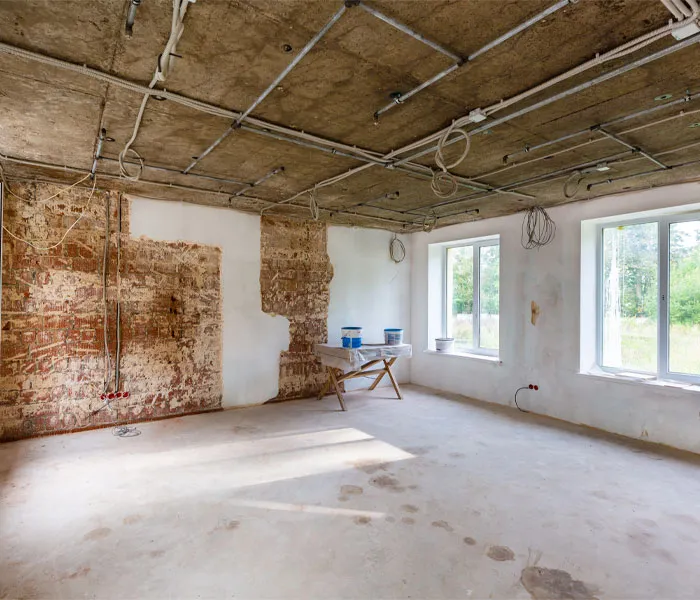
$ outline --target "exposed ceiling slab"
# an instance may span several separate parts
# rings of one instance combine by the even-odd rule
[[[472,136],[469,156],[451,172],[457,176],[477,179],[487,191],[478,192],[463,181],[452,198],[438,198],[430,188],[430,170],[370,167],[337,183],[318,188],[314,194],[323,220],[399,230],[420,229],[425,219],[437,225],[513,213],[533,204],[549,206],[651,185],[664,185],[700,177],[700,165],[692,164],[696,147],[671,151],[700,140],[700,102],[691,95],[700,90],[697,62],[700,45],[695,44]],[[152,196],[309,218],[309,193],[290,199],[318,183],[364,164],[362,156],[285,141],[258,121],[233,130],[205,157],[205,150],[232,126],[233,118],[210,114],[167,100],[149,99],[133,147],[146,163],[139,182],[119,178],[118,156],[131,136],[143,95],[120,86],[0,51],[0,152],[11,159],[3,164],[9,176],[25,177],[37,174],[69,182],[91,167],[100,126],[108,131],[97,173],[112,186]],[[299,63],[250,114],[257,119],[376,152],[377,157],[445,127],[474,109],[494,105],[666,24],[671,16],[659,0],[580,0],[562,7],[499,45],[475,58],[375,119],[373,115],[397,93],[404,94],[451,66],[452,59],[352,4]],[[342,1],[200,0],[188,6],[183,32],[164,89],[238,113],[249,107],[340,8]],[[0,42],[93,69],[147,86],[169,36],[173,3],[169,0],[143,0],[138,9],[131,39],[123,31],[129,2],[101,0],[6,0],[0,4]],[[463,58],[554,4],[553,0],[511,0],[497,4],[486,0],[415,1],[381,0],[369,5]],[[639,50],[576,75],[498,113],[503,116],[678,43],[669,34]],[[652,154],[661,153],[667,166],[685,165],[655,173],[655,163],[594,131],[524,154],[523,149],[640,111],[667,104],[666,108],[608,127],[627,142]],[[563,183],[583,164],[617,160],[604,172],[584,173],[575,195],[566,197]],[[428,153],[413,161],[436,170],[434,153]],[[444,150],[448,163],[463,148],[461,141]],[[77,170],[38,169],[30,161]],[[673,102],[688,95],[682,106]],[[134,174],[136,164],[125,165]]]

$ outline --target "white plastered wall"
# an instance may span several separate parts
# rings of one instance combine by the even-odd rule
[[[136,197],[131,197],[131,236],[166,241],[184,241],[219,246],[222,252],[223,372],[223,408],[259,404],[278,395],[280,352],[289,348],[289,322],[285,317],[269,315],[261,311],[260,274],[260,219],[256,216],[226,209]],[[340,344],[340,327],[353,323],[363,325],[366,341],[382,341],[385,327],[404,327],[406,341],[410,341],[410,244],[403,238],[408,250],[406,260],[398,265],[389,258],[389,243],[393,234],[383,231],[337,227],[328,227],[328,253],[335,273],[331,284],[328,324],[329,342]],[[401,359],[395,371],[399,381],[408,382],[410,360]],[[367,380],[348,381],[348,390],[369,385]]]
[[[464,224],[412,236],[411,314],[414,355],[411,365],[412,382],[496,403],[513,405],[513,394],[518,387],[532,383],[540,385],[540,392],[522,392],[517,399],[528,410],[636,438],[645,439],[700,453],[700,392],[635,382],[615,380],[580,373],[580,332],[595,328],[595,322],[581,324],[581,221],[700,202],[700,183],[691,183],[570,204],[548,211],[558,226],[555,242],[539,250],[524,250],[520,243],[522,214]],[[501,252],[500,363],[477,359],[423,353],[429,345],[429,244],[469,238],[500,234]],[[530,322],[530,301],[535,301],[542,309],[535,327]]]
[[[261,310],[260,271],[260,217],[229,210],[184,203],[138,198],[131,198],[131,236],[164,241],[185,241],[221,247],[223,342],[222,363],[223,377],[223,397],[222,404],[223,408],[260,404],[277,395],[278,387],[280,352],[289,348],[289,322],[285,317],[268,315]]]
[[[334,269],[334,276],[331,283],[328,325],[329,343],[340,345],[341,330],[342,326],[362,326],[364,342],[383,342],[385,328],[404,328],[404,342],[410,343],[410,245],[407,237],[401,236],[407,250],[405,260],[397,264],[389,256],[389,245],[393,234],[385,231],[344,227],[328,227],[328,253]],[[399,358],[393,371],[399,382],[408,382],[410,377],[410,360]],[[347,381],[346,389],[355,389],[369,386],[366,378]],[[390,385],[388,378],[384,378],[381,385]]]

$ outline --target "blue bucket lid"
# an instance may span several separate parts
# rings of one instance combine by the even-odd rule
[[[342,327],[342,329],[347,330],[361,330],[362,328],[363,327],[347,326],[346,327]]]
[[[387,328],[383,330],[386,332],[400,332],[404,330],[400,328],[399,328]]]

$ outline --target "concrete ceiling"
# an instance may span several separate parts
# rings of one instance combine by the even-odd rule
[[[254,117],[383,154],[448,125],[455,118],[526,90],[589,59],[665,24],[670,16],[659,0],[578,0],[463,66],[374,121],[375,111],[390,102],[391,92],[406,92],[451,65],[450,59],[356,7],[350,8],[301,62],[252,113]],[[503,157],[529,146],[669,102],[699,90],[698,45],[694,45],[472,137],[471,152],[453,173],[479,179],[496,187],[543,175],[544,181],[517,188],[535,197],[533,201],[501,193],[486,195],[463,189],[448,201],[435,197],[427,180],[376,166],[316,192],[322,220],[401,230],[415,230],[427,213],[438,217],[437,226],[517,212],[532,203],[547,206],[633,189],[693,179],[700,176],[700,163],[586,188],[590,184],[659,168],[638,154],[627,155],[609,171],[585,176],[573,198],[565,198],[562,187],[569,173],[549,181],[544,175],[624,153],[626,148],[611,140],[598,141],[558,154],[599,134],[585,135],[512,158],[517,162],[543,159],[503,170]],[[231,125],[231,120],[174,103],[150,99],[134,147],[148,164],[166,169],[145,169],[140,182],[110,179],[109,186],[147,195],[230,207],[254,212],[363,163],[238,129],[187,175],[180,173]],[[165,84],[166,90],[238,112],[247,108],[342,5],[332,0],[197,0],[188,11],[175,65]],[[117,156],[131,134],[142,95],[81,75],[0,52],[0,152],[11,157],[90,170],[100,124],[114,140],[105,144],[98,172],[118,175]],[[128,0],[3,0],[0,4],[0,41],[147,85],[170,32],[171,0],[144,0],[138,10],[132,39],[124,35]],[[554,0],[373,0],[371,5],[463,57],[548,7]],[[653,154],[699,141],[700,98],[608,127],[625,139]],[[638,52],[583,73],[504,111],[511,112],[676,43],[669,35]],[[74,182],[79,174],[6,162],[5,169],[12,176],[38,176]],[[280,165],[286,169],[240,197],[241,185],[202,178],[198,174],[252,183]],[[669,166],[696,160],[698,146],[658,156]],[[276,207],[269,213],[308,217],[306,195],[285,206]],[[431,153],[416,161],[435,168]],[[654,124],[683,110],[686,115]]]

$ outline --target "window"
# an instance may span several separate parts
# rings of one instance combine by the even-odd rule
[[[455,339],[454,351],[460,353],[477,353],[497,355],[499,345],[499,285],[500,251],[498,239],[490,239],[457,246],[445,247],[446,282],[445,307],[443,328],[445,337],[451,337]]]
[[[601,225],[599,238],[598,315],[598,364],[602,369],[619,373],[630,373],[663,379],[700,382],[700,213],[689,215],[675,215]]]

